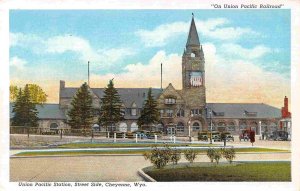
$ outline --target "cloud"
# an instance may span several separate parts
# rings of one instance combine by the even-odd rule
[[[211,52],[209,57],[206,57],[206,67],[207,97],[209,102],[214,102],[245,103],[264,103],[276,106],[281,108],[283,98],[286,94],[289,98],[291,94],[290,89],[290,81],[283,75],[276,72],[268,71],[257,65],[255,60],[245,58],[241,59],[231,58],[226,58],[219,54]],[[213,44],[210,44],[211,50],[215,49]]]
[[[24,69],[26,64],[27,64],[27,61],[16,56],[15,56],[11,58],[10,61],[10,66],[11,66],[18,70],[22,70]]]
[[[45,40],[42,38],[36,35],[32,34],[14,33],[10,33],[9,36],[10,44],[9,42],[10,47],[19,47],[29,49],[33,51],[35,53],[41,53],[45,50],[46,46]]]
[[[166,55],[165,51],[158,51],[151,59],[148,63],[139,63],[131,64],[127,65],[124,69],[125,72],[119,74],[109,73],[105,75],[92,75],[91,78],[92,86],[97,87],[103,87],[107,85],[108,80],[113,78],[115,79],[115,83],[117,87],[145,87],[145,88],[149,87],[153,87],[160,88],[160,64],[163,63],[163,87],[165,87],[171,82],[177,85],[177,88],[180,88],[181,78],[177,77],[179,73],[181,77],[181,67],[178,67],[178,63],[180,63],[181,59],[180,55],[174,54]]]
[[[251,59],[255,59],[260,58],[265,55],[273,51],[269,48],[263,45],[258,45],[253,48],[249,48],[249,49],[243,47],[237,44],[229,43],[231,44],[225,44],[221,45],[220,50],[220,52],[226,55],[236,59],[242,58]]]
[[[83,63],[87,63],[87,61],[93,62],[98,68],[102,67],[113,64],[123,59],[127,56],[134,55],[136,52],[129,48],[128,47],[96,49],[92,47],[89,41],[79,36],[63,35],[54,36],[47,38],[42,38],[36,35],[19,33],[10,33],[10,47],[20,47],[25,49],[30,50],[37,54],[54,54],[54,55],[66,53],[71,52],[75,53]]]
[[[217,54],[217,47],[212,43],[205,43],[203,46],[206,62],[205,66],[206,86],[206,90],[207,102],[213,102],[218,103],[222,102],[237,103],[264,103],[280,107],[282,106],[282,100],[285,95],[290,96],[290,81],[282,75],[278,73],[270,71],[269,72],[256,65],[254,61],[250,59],[238,59],[224,58],[221,54]],[[182,89],[181,59],[181,55],[175,54],[168,54],[164,51],[158,51],[146,64],[141,62],[130,64],[126,66],[123,73],[110,73],[103,75],[92,74],[90,80],[92,87],[102,88],[106,86],[109,79],[114,78],[116,87],[129,88],[146,88],[151,87],[156,88],[160,88],[160,63],[163,63],[163,89],[171,82],[176,89]],[[58,98],[58,88],[59,82],[57,78],[48,78],[38,82],[45,90],[49,97],[50,102],[57,102]],[[79,87],[84,81],[75,80],[71,81],[66,79],[66,85],[70,87]],[[12,84],[25,83],[23,77],[21,81],[16,78],[12,79]],[[48,76],[44,72],[42,75]],[[32,79],[33,83],[38,83]],[[31,75],[37,75],[36,72]]]
[[[256,36],[260,34],[256,32],[249,28],[245,28],[229,26],[231,22],[227,19],[223,18],[213,18],[215,19],[201,20],[195,20],[198,32],[203,35],[210,38],[220,40],[236,40],[246,36],[246,35]],[[135,32],[136,35],[139,36],[142,41],[146,47],[160,47],[166,45],[167,41],[178,36],[187,34],[190,26],[190,22],[172,22],[174,23],[163,24],[158,26],[152,30],[141,29]]]
[[[142,29],[137,31],[136,32],[135,34],[140,37],[144,44],[148,47],[158,47],[163,46],[166,44],[166,40],[170,39],[171,37],[175,37],[181,34],[183,34],[187,33],[188,27],[188,23],[182,22],[173,22],[175,23],[165,24],[161,25],[152,30],[146,30]]]

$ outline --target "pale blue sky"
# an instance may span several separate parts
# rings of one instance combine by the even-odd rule
[[[281,9],[277,10],[263,10],[39,10],[10,10],[10,77],[12,81],[26,79],[35,80],[45,79],[54,80],[64,79],[69,81],[86,80],[86,61],[91,60],[91,73],[97,76],[104,76],[110,74],[126,74],[130,65],[140,64],[146,67],[156,56],[161,50],[167,57],[174,54],[179,57],[181,56],[186,42],[192,12],[194,13],[200,41],[204,46],[205,57],[214,49],[214,57],[218,58],[218,64],[226,66],[226,62],[234,63],[238,61],[249,63],[257,69],[279,76],[288,81],[290,80],[290,10]],[[210,65],[208,57],[206,67]]]

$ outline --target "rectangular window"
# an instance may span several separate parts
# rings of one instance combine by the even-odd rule
[[[132,108],[131,110],[131,114],[132,116],[136,116],[137,114],[137,109],[136,108]]]
[[[160,111],[160,117],[163,117],[164,113],[164,110],[162,108]]]
[[[185,110],[181,109],[177,112],[177,117],[184,117],[184,111]]]
[[[166,110],[167,116],[168,117],[172,117],[173,115],[173,110],[169,109]]]
[[[191,109],[191,114],[196,115],[201,115],[201,110],[199,109]]]

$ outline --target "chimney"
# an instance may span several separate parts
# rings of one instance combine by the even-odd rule
[[[64,89],[65,87],[65,81],[64,80],[60,80],[60,89]]]
[[[284,106],[288,112],[288,99],[285,95],[284,102]]]

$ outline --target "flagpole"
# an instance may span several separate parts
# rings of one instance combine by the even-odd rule
[[[162,62],[161,64],[161,91],[162,89]]]
[[[88,86],[90,86],[90,78],[89,65],[90,62],[88,60]]]

